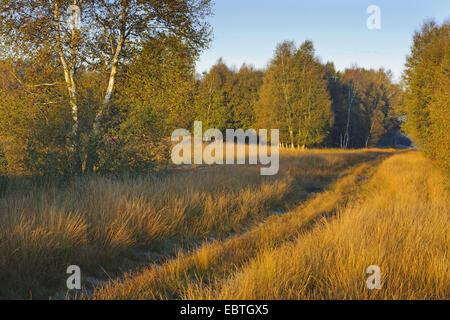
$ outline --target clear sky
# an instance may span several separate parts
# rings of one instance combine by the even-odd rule
[[[441,23],[450,16],[450,0],[215,0],[214,17],[210,18],[214,37],[209,49],[202,54],[196,67],[199,73],[208,70],[221,56],[228,65],[239,67],[244,63],[251,64],[259,68],[265,67],[272,56],[277,43],[286,40],[292,40],[299,44],[307,39],[313,40],[318,55],[323,62],[333,61],[339,71],[355,63],[362,67],[371,68],[384,67],[393,71],[395,80],[399,78],[412,41],[413,32],[419,28],[425,20],[432,18]],[[378,5],[381,10],[381,30],[369,30],[365,24],[369,16],[366,12],[369,5]]]

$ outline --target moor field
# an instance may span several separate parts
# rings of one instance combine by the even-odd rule
[[[0,298],[64,299],[378,299],[438,299],[449,298],[448,252],[450,241],[448,178],[419,152],[389,149],[337,150],[298,150],[282,149],[280,155],[280,173],[275,176],[260,176],[258,166],[235,165],[171,169],[148,176],[118,178],[104,177],[82,177],[66,185],[35,186],[18,181],[11,188],[17,189],[0,199]],[[80,265],[82,272],[82,290],[69,293],[66,288],[66,268],[70,265]],[[382,269],[382,289],[373,291],[366,288],[366,267],[377,264]]]

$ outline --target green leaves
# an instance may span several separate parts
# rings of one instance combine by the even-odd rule
[[[433,21],[423,25],[421,31],[415,34],[410,56],[408,57],[404,74],[405,89],[404,110],[407,120],[405,128],[413,138],[416,144],[427,154],[438,161],[445,170],[450,171],[450,137],[448,133],[450,126],[450,98],[449,94],[450,88],[450,25],[448,21],[440,26]]]
[[[325,77],[325,72],[323,67],[314,55],[314,48],[310,41],[304,42],[298,50],[293,43],[285,41],[279,45],[264,78],[264,83],[260,92],[260,99],[257,105],[256,112],[259,127],[279,128],[281,132],[281,138],[284,143],[295,145],[309,146],[321,143],[328,135],[333,119],[330,98]]]

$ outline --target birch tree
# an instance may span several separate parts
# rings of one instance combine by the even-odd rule
[[[211,13],[211,0],[165,0],[161,1],[117,0],[3,0],[0,4],[0,24],[1,52],[11,59],[31,60],[43,50],[53,51],[60,67],[69,98],[68,104],[71,108],[72,118],[71,142],[75,156],[75,172],[81,174],[83,157],[80,153],[80,117],[78,104],[79,96],[77,89],[77,74],[81,71],[87,71],[107,74],[107,80],[104,86],[104,97],[100,106],[91,106],[96,112],[88,128],[82,128],[89,133],[92,152],[87,154],[88,158],[93,156],[106,112],[113,96],[120,64],[128,62],[136,53],[144,40],[161,33],[167,33],[179,37],[193,50],[199,50],[207,45],[211,30],[206,19]],[[91,172],[94,161],[86,161],[86,170]],[[37,84],[38,85],[54,85],[53,83]]]
[[[323,67],[314,55],[314,49],[311,41],[306,41],[298,48],[291,42],[282,42],[276,49],[275,56],[271,62],[264,78],[264,82],[259,93],[260,99],[255,108],[258,124],[262,127],[281,129],[282,141],[287,142],[291,147],[300,146],[304,147],[319,144],[327,137],[333,121],[330,98],[325,77],[325,71]]]
[[[399,94],[399,90],[398,85],[393,84],[391,71],[382,69],[375,70],[360,68],[356,66],[345,70],[343,76],[343,83],[347,94],[345,103],[347,107],[346,116],[347,119],[345,127],[341,129],[344,134],[341,147],[345,148],[352,147],[367,147],[375,145],[386,132],[389,128],[391,119],[391,111],[395,104]]]

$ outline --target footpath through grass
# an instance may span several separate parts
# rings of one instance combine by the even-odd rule
[[[144,269],[138,273],[131,273],[118,280],[107,283],[103,286],[96,288],[93,295],[82,295],[81,298],[107,299],[160,299],[205,298],[214,297],[208,293],[218,287],[238,270],[244,267],[263,252],[273,250],[290,242],[313,229],[320,220],[329,217],[346,206],[348,202],[358,198],[359,187],[371,174],[375,166],[390,154],[384,153],[352,168],[340,173],[337,181],[330,187],[321,193],[317,193],[304,203],[296,206],[284,214],[271,216],[242,235],[236,235],[225,240],[218,240],[206,243],[199,248],[189,252],[181,253],[175,258],[171,259],[160,265],[156,265]],[[227,297],[233,299],[240,297],[236,295]]]
[[[319,224],[310,232],[298,235],[295,240],[275,248],[268,246],[262,248],[255,258],[235,270],[226,278],[214,275],[208,285],[191,281],[183,288],[181,297],[188,299],[450,299],[450,262],[449,258],[450,236],[450,199],[448,189],[448,176],[434,167],[430,161],[417,152],[410,152],[405,154],[396,155],[381,164],[371,179],[360,188],[360,196],[344,206],[335,206],[338,215]],[[381,270],[381,290],[368,290],[366,268],[376,264]],[[324,202],[333,202],[325,195]]]
[[[364,150],[342,151],[337,150],[307,151],[283,150],[280,155],[280,173],[271,177],[261,177],[258,166],[219,166],[186,170],[176,170],[157,176],[118,179],[102,177],[79,178],[63,189],[53,184],[42,187],[23,187],[0,198],[0,298],[64,298],[68,266],[77,265],[81,267],[84,287],[88,289],[100,281],[121,277],[124,272],[136,270],[139,266],[148,266],[172,258],[180,251],[184,253],[205,244],[205,248],[215,242],[245,233],[271,216],[286,212],[323,190],[349,168],[374,159],[392,154],[393,150]]]

